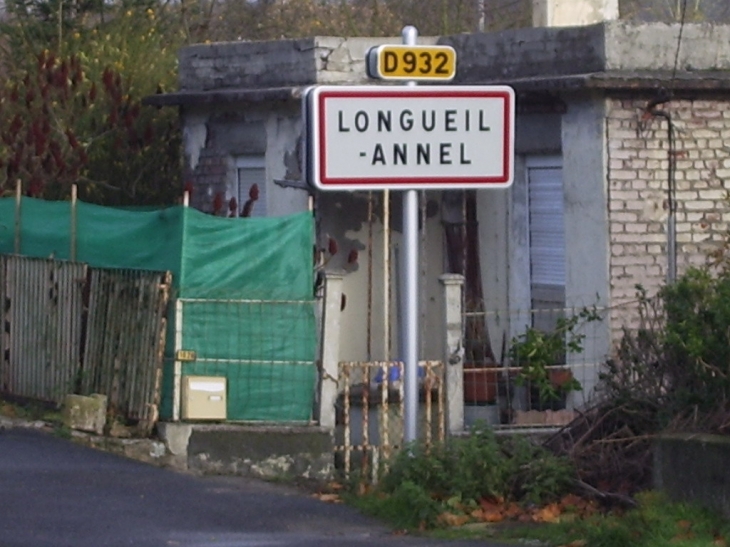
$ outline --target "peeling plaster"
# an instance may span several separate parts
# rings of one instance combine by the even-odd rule
[[[353,61],[349,49],[345,47],[346,40],[341,39],[336,46],[323,48],[324,51],[320,55],[321,65],[321,69],[326,71],[330,70],[337,71],[345,71],[349,69]]]
[[[207,127],[208,115],[186,115],[183,127],[183,141],[185,144],[185,153],[188,158],[189,167],[191,171],[195,170],[199,161],[200,153],[205,147],[207,141],[208,129]]]
[[[255,463],[248,460],[245,462],[250,465],[250,470],[257,475],[264,477],[274,477],[288,474],[292,468],[293,462],[293,458],[290,456],[274,456]]]

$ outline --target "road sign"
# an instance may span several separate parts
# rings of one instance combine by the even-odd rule
[[[307,90],[304,101],[305,123],[307,127],[307,173],[309,182],[322,190],[435,189],[484,188],[508,187],[512,182],[514,167],[514,91],[506,86],[420,86],[416,87],[336,86],[318,86]]]
[[[434,46],[382,45],[371,48],[367,53],[366,64],[369,77],[386,80],[414,80],[447,81],[452,80],[456,72],[456,52],[451,46]]]

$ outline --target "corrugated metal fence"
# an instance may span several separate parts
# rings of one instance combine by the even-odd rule
[[[107,395],[110,410],[117,414],[146,422],[149,430],[157,419],[159,405],[166,330],[166,312],[171,283],[171,273],[130,270],[108,270],[92,269],[89,276],[88,293],[88,314],[85,324],[85,340],[81,372],[81,394],[101,393]]]
[[[165,317],[171,282],[169,272],[91,269],[86,264],[13,256],[0,256],[0,299],[3,329],[0,338],[0,392],[59,404],[66,393],[101,393],[108,396],[110,409],[120,416],[145,422],[148,428],[156,421],[160,395],[160,381],[166,329]]]
[[[1,390],[9,394],[47,401],[60,401],[65,393],[73,392],[74,381],[78,373],[82,331],[83,294],[87,269],[84,264],[6,256],[0,256],[0,292],[3,304],[3,359],[0,377],[2,381]]]

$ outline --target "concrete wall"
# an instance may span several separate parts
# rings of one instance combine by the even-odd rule
[[[515,181],[509,189],[487,190],[477,191],[477,213],[478,217],[483,290],[490,336],[497,360],[502,358],[501,352],[502,342],[523,333],[530,324],[530,282],[527,177],[525,166],[526,158],[536,156],[552,156],[561,154],[561,116],[557,114],[525,114],[517,116],[515,132]]]
[[[454,46],[458,52],[457,83],[492,83],[507,79],[534,77],[552,77],[622,69],[636,71],[673,70],[679,30],[679,24],[632,24],[615,21],[593,25],[577,27],[520,29],[486,34],[466,34],[441,38],[440,42]],[[730,25],[686,24],[684,29],[678,64],[679,70],[724,70],[730,68]]]
[[[380,38],[312,37],[303,39],[262,42],[237,42],[193,45],[182,49],[179,56],[180,70],[179,82],[181,91],[201,91],[240,88],[253,89],[335,83],[368,83],[365,68],[365,53],[373,45],[402,43],[400,37]],[[419,37],[419,43],[428,44],[437,41],[432,37]]]
[[[385,269],[383,230],[383,193],[373,192],[373,219],[372,230],[368,222],[368,193],[320,193],[317,199],[318,231],[321,245],[325,247],[328,236],[338,238],[339,252],[327,265],[327,269],[346,272],[342,283],[347,305],[342,313],[341,361],[354,361],[379,360],[399,357],[399,334],[398,330],[400,269],[399,258],[402,254],[402,200],[399,192],[390,192],[390,240],[388,258],[391,264]],[[425,225],[425,238],[421,238],[419,251],[421,262],[420,288],[423,294],[420,303],[421,358],[440,360],[443,353],[441,288],[437,278],[444,273],[444,248],[440,209],[441,192],[428,192],[427,221]],[[357,266],[348,265],[346,259],[352,249],[357,250],[359,255]],[[384,319],[387,290],[390,294],[387,305],[390,311],[387,325]],[[389,281],[390,289],[385,288]]]
[[[235,160],[236,156],[255,155],[265,156],[266,178],[266,212],[271,217],[305,211],[308,205],[308,196],[304,190],[280,187],[273,180],[288,180],[297,181],[301,179],[299,163],[299,139],[301,132],[301,120],[298,105],[272,105],[262,104],[257,106],[247,105],[236,105],[226,108],[188,108],[183,111],[186,169],[185,181],[192,183],[194,188],[191,198],[191,206],[206,212],[212,212],[215,196],[219,193],[224,196],[226,204],[235,191]]]
[[[609,258],[609,241],[608,195],[606,182],[605,111],[606,105],[601,95],[575,97],[569,102],[567,111],[562,120],[563,170],[566,249],[566,303],[571,306],[582,307],[595,305],[601,309],[610,305]],[[582,385],[582,392],[570,394],[575,398],[589,398],[598,380],[598,368],[609,355],[611,347],[610,328],[609,320],[601,324],[587,325],[584,330],[583,353],[568,356]]]
[[[503,31],[498,33],[478,34],[466,34],[441,38],[440,43],[450,45],[457,49],[457,74],[454,83],[479,83],[494,82],[508,78],[535,76],[571,74],[577,71],[584,72],[600,71],[605,65],[603,24],[590,26],[564,29],[533,28]]]
[[[672,499],[679,502],[689,502],[701,504],[730,517],[730,468],[726,465],[730,454],[730,439],[726,436],[702,434],[674,434],[662,436],[655,441],[654,451],[653,480],[655,488],[664,492]]]
[[[652,296],[665,283],[667,272],[667,233],[668,143],[667,122],[661,117],[644,117],[647,98],[610,99],[607,104],[607,136],[610,232],[611,299],[616,307],[627,303],[627,308],[615,307],[611,314],[615,330],[623,323],[635,324],[635,309],[630,304],[635,297],[635,285],[640,282]],[[730,98],[714,100],[676,100],[659,107],[671,114],[676,130],[677,265],[679,275],[690,266],[704,264],[708,253],[721,243],[730,225],[730,214],[727,209],[726,193],[730,184]]]
[[[674,67],[680,28],[680,24],[645,24],[614,23],[606,25],[605,48],[605,64],[607,70],[658,70],[671,71]],[[730,25],[686,24],[682,32],[682,42],[677,63],[679,70],[725,70],[730,68]]]

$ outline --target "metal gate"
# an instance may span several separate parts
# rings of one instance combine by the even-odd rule
[[[0,256],[0,300],[2,304],[2,358],[0,362],[0,390],[10,394],[59,403],[65,394],[72,392],[77,377],[82,336],[82,319],[83,297],[87,268],[85,264],[42,259],[10,256]]]
[[[108,396],[111,411],[138,422],[142,430],[149,431],[156,421],[166,327],[165,317],[172,276],[167,272],[102,269],[89,268],[86,264],[55,260],[3,255],[0,262],[0,392],[15,396],[60,404],[67,393],[100,393]]]
[[[347,478],[357,472],[361,479],[375,482],[383,471],[387,469],[389,461],[404,445],[404,415],[403,362],[340,362],[338,371],[339,395],[337,400],[336,435],[335,449],[337,464]],[[419,404],[418,437],[427,446],[443,441],[445,437],[444,386],[444,367],[441,361],[421,361],[419,365]]]

